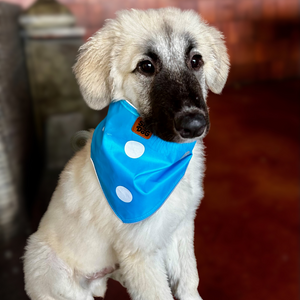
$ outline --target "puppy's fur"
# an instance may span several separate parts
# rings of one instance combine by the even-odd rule
[[[90,139],[85,147],[72,158],[62,173],[48,209],[41,222],[38,231],[29,238],[24,258],[25,284],[26,291],[32,300],[91,300],[95,296],[105,296],[107,278],[111,277],[121,282],[134,300],[173,300],[172,293],[180,300],[201,300],[197,291],[198,277],[193,246],[194,224],[195,212],[203,196],[202,181],[204,168],[202,139],[208,131],[209,123],[206,101],[208,89],[216,93],[220,93],[225,83],[229,67],[228,57],[221,33],[206,24],[195,12],[171,8],[157,10],[139,11],[135,10],[120,12],[115,20],[111,20],[86,43],[81,48],[74,70],[85,100],[93,109],[101,109],[109,104],[111,100],[126,99],[137,108],[149,129],[164,140],[176,142],[185,142],[198,139],[193,156],[185,175],[166,202],[155,214],[143,221],[133,224],[124,224],[114,214],[107,202],[99,185],[90,160]],[[206,124],[205,132],[198,137],[183,138],[176,126],[176,117],[200,113],[205,116]],[[151,73],[144,72],[143,65],[144,61],[152,65]],[[198,60],[197,66],[191,64],[195,54]]]

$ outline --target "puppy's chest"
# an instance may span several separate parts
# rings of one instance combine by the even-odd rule
[[[159,212],[162,216],[161,217],[171,223],[179,223],[187,218],[194,218],[196,209],[197,209],[203,196],[202,182],[203,174],[203,167],[202,157],[196,153],[195,153],[187,170],[185,175],[173,192],[164,204]],[[170,224],[164,224],[167,226]]]
[[[152,216],[141,223],[137,228],[135,236],[135,240],[139,245],[139,241],[143,241],[138,247],[143,247],[146,245],[148,251],[155,251],[155,249],[163,247],[168,244],[179,225],[183,222],[188,221],[195,218],[195,212],[198,207],[203,195],[201,180],[202,170],[202,166],[199,170],[199,164],[192,165],[188,169],[185,176],[159,210]]]
[[[166,220],[170,220],[171,223],[180,223],[183,219],[192,217],[193,219],[195,211],[198,207],[201,199],[203,195],[201,184],[201,180],[200,175],[196,173],[194,177],[192,176],[193,172],[193,165],[188,169],[187,173],[180,183],[177,186],[161,208],[159,212],[162,216],[160,217]]]

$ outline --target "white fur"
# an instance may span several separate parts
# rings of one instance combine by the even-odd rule
[[[203,195],[202,182],[204,171],[204,160],[202,139],[198,141],[188,168],[185,175],[168,199],[155,214],[143,221],[133,224],[124,224],[114,214],[103,194],[90,160],[90,139],[84,148],[73,157],[63,171],[47,211],[41,221],[38,231],[29,238],[24,258],[25,286],[26,292],[32,300],[91,300],[93,296],[104,296],[106,288],[106,281],[110,277],[120,281],[127,289],[133,300],[173,300],[172,292],[180,300],[201,300],[197,288],[199,283],[193,246],[195,212]],[[216,34],[218,39],[222,35],[201,21],[194,12],[181,12],[176,9],[159,10],[123,12],[116,21],[110,21],[108,25],[91,39],[82,49],[75,69],[76,75],[86,100],[93,107],[100,108],[108,104],[111,98],[126,98],[141,110],[146,104],[138,82],[133,84],[132,69],[141,56],[137,49],[143,37],[153,35],[159,39],[159,32],[162,18],[171,19],[178,31],[183,27],[192,32],[201,28],[202,39],[205,34],[209,42]],[[212,45],[217,49],[210,54],[212,48],[204,44],[202,54],[208,58],[208,65],[204,69],[207,87],[219,93],[226,80],[228,69],[228,59],[224,45],[219,41],[222,46]],[[100,276],[108,268],[117,269],[112,273]],[[174,47],[180,47],[181,41],[174,41]],[[221,68],[216,76],[213,69]],[[205,91],[203,79],[199,79]],[[116,42],[116,36],[120,37],[121,41]],[[137,26],[137,19],[143,25]]]

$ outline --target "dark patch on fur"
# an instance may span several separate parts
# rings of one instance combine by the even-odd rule
[[[159,71],[161,68],[161,61],[157,53],[157,50],[155,48],[155,44],[153,40],[149,40],[146,44],[146,46],[144,50],[144,55],[149,57],[155,65],[157,71]]]
[[[154,62],[157,62],[158,61],[158,57],[156,53],[153,51],[150,50],[148,51],[144,54],[151,58]]]
[[[206,104],[203,98],[201,86],[192,71],[187,70],[183,70],[177,78],[174,78],[174,74],[171,75],[168,70],[163,70],[155,76],[150,92],[151,110],[149,114],[143,116],[146,125],[154,134],[167,141],[178,141],[179,137],[174,128],[174,123],[175,115],[181,112],[184,107],[188,107],[191,109],[200,110],[204,111],[207,123],[209,124],[209,118]]]
[[[175,129],[174,123],[175,115],[182,111],[183,108],[188,107],[191,109],[201,110],[205,113],[205,117],[208,125],[206,133],[209,126],[209,118],[206,104],[203,98],[202,90],[200,85],[193,70],[189,69],[187,61],[188,61],[192,49],[197,48],[197,41],[187,32],[180,33],[180,36],[185,42],[185,46],[182,50],[182,59],[185,60],[183,65],[178,61],[179,55],[173,59],[175,64],[181,65],[181,71],[176,74],[173,73],[165,67],[156,47],[156,43],[155,39],[149,40],[144,53],[152,59],[157,64],[157,71],[153,78],[150,90],[150,112],[146,115],[142,115],[146,126],[153,133],[164,140],[176,142],[182,141]],[[165,20],[163,27],[164,36],[167,48],[171,49],[173,37],[175,33],[170,25]]]
[[[163,29],[166,34],[166,38],[167,36],[170,41],[171,39],[171,37],[173,33],[173,29],[171,25],[168,24],[166,20],[164,20],[164,22]]]
[[[183,38],[187,41],[187,45],[185,53],[185,56],[188,57],[192,49],[197,48],[197,43],[195,39],[189,34],[191,33],[186,32],[185,34],[184,32]]]

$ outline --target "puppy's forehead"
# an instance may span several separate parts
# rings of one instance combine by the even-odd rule
[[[185,30],[175,30],[171,25],[166,22],[164,22],[159,31],[154,33],[152,37],[149,37],[145,51],[152,52],[159,56],[163,63],[169,66],[174,65],[174,62],[183,62],[185,58],[189,51],[197,46],[196,40],[193,37],[191,33]]]
[[[201,34],[205,26],[198,15],[194,12],[190,11],[183,11],[173,8],[166,9],[142,11],[135,10],[131,11],[124,11],[119,14],[116,25],[116,31],[118,39],[117,46],[113,51],[112,55],[118,58],[119,66],[123,71],[129,70],[133,71],[140,60],[145,59],[145,55],[151,53],[157,55],[165,67],[172,70],[179,69],[181,64],[184,64],[187,53],[193,48],[199,49],[200,45],[199,42],[202,41]],[[201,42],[201,52],[204,44]]]

